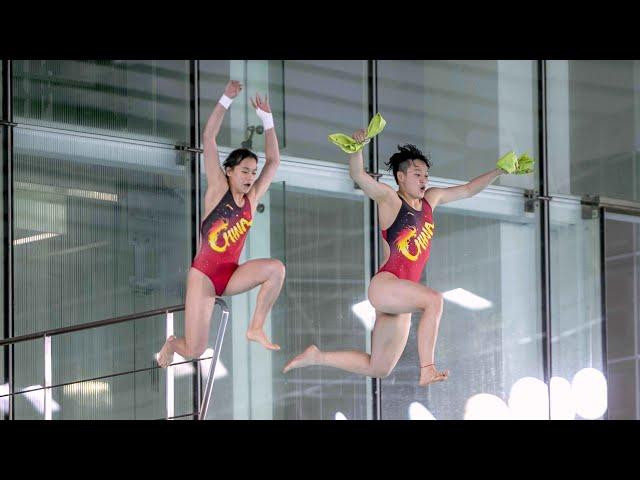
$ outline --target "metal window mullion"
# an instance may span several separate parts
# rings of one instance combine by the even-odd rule
[[[194,151],[200,149],[200,118],[199,109],[200,100],[199,79],[199,60],[190,60],[190,110],[191,114],[190,129],[190,144],[194,152],[190,161],[191,193],[191,229],[192,233],[191,244],[191,259],[197,251],[199,238],[199,228],[201,216],[200,193],[200,155]],[[192,376],[193,408],[195,412],[200,412],[202,405],[201,393],[202,391],[200,369],[200,362],[194,361],[194,372]],[[194,420],[198,419],[194,415]]]
[[[550,204],[548,174],[547,104],[546,73],[546,60],[538,60],[538,86],[539,150],[539,189],[540,221],[541,259],[541,307],[543,335],[545,339],[543,347],[543,360],[544,378],[548,388],[548,396],[549,418],[551,418],[551,402],[550,381],[552,377],[552,347],[550,269]]]
[[[3,174],[2,178],[3,188],[3,204],[4,208],[3,217],[4,239],[3,249],[4,269],[4,334],[7,339],[14,336],[13,287],[13,164],[13,128],[12,95],[12,60],[2,60],[3,68],[2,84],[3,94],[2,117],[5,122],[3,127],[4,131],[3,140]],[[10,393],[14,393],[14,346],[10,345],[4,348],[4,376],[8,383]],[[8,412],[4,414],[6,419],[14,419],[14,397],[10,395]]]
[[[606,227],[605,208],[599,208],[600,212],[600,226],[600,274],[601,296],[601,326],[603,373],[608,382],[609,377],[608,372],[607,335],[607,324],[606,320],[607,316],[606,297],[606,290],[607,286],[606,277]],[[604,420],[609,418],[608,407],[604,415]]]
[[[376,203],[372,200],[368,200],[369,204],[369,217],[370,221],[369,225],[370,245],[371,250],[370,255],[370,269],[372,276],[377,270],[379,266],[378,222],[378,211]],[[377,60],[367,60],[368,86],[368,107],[369,119],[373,117],[378,111],[378,77]],[[371,378],[372,384],[373,420],[382,420],[381,378]],[[378,136],[374,136],[369,146],[369,173],[378,174]],[[380,180],[376,175],[376,180]]]

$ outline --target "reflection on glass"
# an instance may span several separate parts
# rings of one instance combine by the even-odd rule
[[[547,60],[548,120],[548,150],[550,170],[549,177],[551,192],[577,195],[588,194],[640,201],[640,166],[638,152],[640,133],[640,62],[636,60]]]
[[[517,419],[544,420],[549,418],[549,402],[547,385],[541,379],[530,377],[524,377],[515,381],[510,390],[508,404],[512,418]]]
[[[557,197],[550,205],[551,240],[550,244],[551,286],[551,316],[552,376],[570,381],[579,371],[589,367],[603,371],[603,347],[601,297],[600,232],[599,219],[576,199],[564,199]],[[566,405],[555,405],[556,401],[565,402],[563,395],[566,390],[566,383],[562,380],[558,382],[551,382],[552,415],[561,417],[563,411],[568,414]],[[582,400],[574,397],[574,401]]]
[[[601,371],[593,368],[583,368],[574,375],[571,384],[572,391],[576,407],[577,414],[586,419],[597,419],[602,417],[607,409],[607,383],[605,378]]]
[[[126,419],[137,420],[166,418],[166,403],[165,372],[156,370],[147,371],[122,375],[96,380],[75,383],[52,388],[53,396],[60,407],[58,411],[54,411],[53,420],[109,420]],[[181,398],[190,397],[192,392],[192,385],[190,381],[181,383],[176,382],[174,416],[193,413],[193,401],[180,401]]]
[[[430,154],[434,163],[431,175],[467,181],[488,171],[504,153],[514,149],[518,154],[529,152],[537,161],[537,85],[536,62],[528,60],[456,60],[452,61],[436,60],[380,60],[378,64],[378,109],[387,121],[387,125],[379,140],[380,170],[384,170],[383,162],[395,151],[398,144],[412,143]],[[534,188],[537,174],[520,176],[512,175],[502,177],[494,184],[528,188]]]
[[[189,142],[190,120],[190,110],[189,61],[181,60],[13,60],[14,120],[19,123],[35,124],[43,126],[175,144],[185,144]]]
[[[574,420],[576,413],[576,407],[571,384],[568,380],[562,377],[552,376],[550,383],[551,407],[551,419],[564,420]]]
[[[506,403],[500,398],[491,394],[482,393],[473,395],[466,401],[464,411],[464,420],[504,420],[511,419],[512,415],[510,410]]]
[[[411,420],[434,420],[436,419],[426,407],[419,402],[413,401],[409,406],[408,418]]]

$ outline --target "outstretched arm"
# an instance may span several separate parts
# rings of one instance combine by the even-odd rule
[[[395,192],[387,185],[377,181],[367,174],[364,168],[364,162],[362,153],[363,149],[359,151],[349,155],[349,166],[350,176],[370,199],[380,202]],[[358,142],[363,142],[366,138],[366,132],[363,128],[354,133],[353,138]]]
[[[254,199],[258,200],[266,193],[275,175],[277,169],[280,163],[280,155],[277,137],[274,126],[272,113],[266,95],[264,101],[257,93],[255,97],[251,99],[252,106],[256,109],[256,113],[263,122],[265,138],[265,152],[266,162],[261,172],[252,189],[254,192]]]
[[[463,185],[445,188],[429,188],[425,196],[432,208],[440,204],[444,204],[458,200],[471,197],[483,190],[497,178],[505,172],[498,168],[475,178]]]
[[[207,180],[207,191],[217,190],[221,185],[226,184],[226,176],[220,165],[218,150],[216,139],[219,133],[224,116],[232,101],[242,89],[242,85],[237,80],[230,80],[227,84],[223,95],[214,108],[207,122],[203,133],[204,153],[204,163]]]

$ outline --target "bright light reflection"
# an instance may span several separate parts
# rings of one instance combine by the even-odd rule
[[[575,419],[575,405],[571,389],[571,385],[569,381],[562,377],[557,377],[555,376],[551,378],[550,386],[551,404],[551,419],[556,420],[571,420]]]
[[[482,393],[474,395],[468,399],[465,405],[464,420],[506,420],[511,418],[511,413],[509,408],[505,402],[500,398],[491,394]]]
[[[514,383],[511,388],[508,403],[513,419],[549,419],[548,391],[546,384],[542,381],[536,378],[530,377],[523,377]]]
[[[457,288],[443,293],[444,298],[449,301],[471,310],[481,310],[489,308],[492,306],[492,302],[489,301],[462,288]]]
[[[360,320],[368,331],[372,331],[375,321],[375,310],[368,300],[359,303],[352,306],[352,310],[354,313]]]
[[[576,409],[577,414],[586,419],[597,419],[604,415],[607,409],[607,383],[605,377],[599,370],[592,368],[583,368],[574,375],[571,384],[571,390]]]
[[[9,408],[9,397],[1,397],[0,400],[0,413],[4,414],[8,412]],[[1,385],[0,386],[0,395],[8,395],[9,393],[9,385],[7,384],[3,384]]]
[[[24,395],[27,399],[40,414],[44,414],[44,397],[45,391],[36,389],[41,389],[43,387],[40,385],[32,385],[21,390],[21,392],[25,392]],[[54,400],[52,400],[51,405],[51,411],[56,412],[60,410],[59,404]],[[37,390],[35,392],[30,390]]]
[[[226,377],[228,375],[228,371],[225,367],[220,359],[218,360],[214,374],[214,380],[220,378]],[[206,360],[201,360],[203,376],[206,378],[208,377],[211,366],[212,359],[208,359]],[[199,358],[212,357],[214,352],[212,348],[207,348],[204,352]]]
[[[408,410],[409,414],[409,420],[437,420],[433,415],[425,406],[418,402],[413,401],[410,405]]]
[[[335,420],[347,420],[346,416],[342,413],[340,412],[336,412],[335,416]]]

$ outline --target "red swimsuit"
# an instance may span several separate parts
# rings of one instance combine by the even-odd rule
[[[422,272],[430,254],[431,239],[434,232],[433,214],[430,204],[422,198],[422,211],[413,208],[401,197],[402,204],[399,212],[391,226],[386,230],[382,230],[383,237],[390,246],[390,255],[386,263],[381,267],[377,273],[384,271],[392,273],[399,278],[419,282]]]
[[[223,294],[232,275],[238,267],[238,261],[252,222],[251,206],[248,197],[244,194],[244,204],[242,208],[236,204],[229,189],[218,204],[201,224],[201,244],[200,249],[193,261],[192,267],[204,273],[212,282],[218,296]]]

